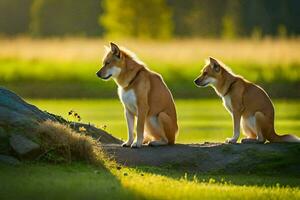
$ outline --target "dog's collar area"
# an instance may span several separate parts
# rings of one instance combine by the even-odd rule
[[[237,82],[237,78],[236,80],[232,81],[229,86],[227,90],[222,96],[224,97],[229,93],[232,88],[232,86]]]
[[[143,69],[139,69],[136,73],[135,75],[130,81],[127,86],[128,87],[132,84],[140,73],[142,70],[143,72]]]

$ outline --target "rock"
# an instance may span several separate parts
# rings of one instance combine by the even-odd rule
[[[5,131],[1,126],[0,128],[0,139],[8,137],[7,133]]]
[[[0,154],[8,154],[9,152],[9,148],[8,135],[4,129],[0,127]]]
[[[179,169],[186,171],[193,171],[207,173],[217,173],[221,172],[232,173],[283,173],[281,174],[290,173],[299,174],[300,170],[300,161],[299,157],[300,151],[300,144],[283,143],[263,144],[233,144],[211,143],[207,143],[203,144],[179,144],[157,147],[144,146],[139,149],[125,148],[115,144],[101,145],[104,151],[119,164],[136,167],[137,166],[152,166],[161,167],[165,166],[170,168]]]
[[[4,88],[0,87],[0,127],[6,130],[8,134],[22,131],[23,134],[32,138],[36,137],[33,135],[34,131],[39,124],[41,122],[48,119],[55,121],[57,120],[54,117],[40,110],[36,107],[27,103],[16,94]]]
[[[11,147],[21,158],[34,158],[38,149],[40,145],[31,141],[40,141],[35,131],[38,127],[40,123],[49,120],[63,124],[68,124],[68,121],[59,116],[41,110],[35,106],[27,103],[20,97],[7,89],[0,87],[0,154],[9,154],[11,151]],[[86,131],[79,134],[84,134],[89,135],[98,140],[99,142],[109,144],[107,143],[112,143],[119,144],[123,142],[115,138],[106,132],[100,129],[94,127],[87,124],[79,123],[75,123],[74,129],[79,133],[79,127],[85,127]],[[18,135],[13,135],[13,133],[21,133]]]
[[[19,160],[11,156],[4,155],[0,155],[0,163],[3,163],[11,165],[20,165],[21,163]]]
[[[61,123],[69,123],[61,117],[54,114],[49,113],[45,111],[42,111],[36,107],[26,102],[16,94],[4,88],[0,87],[0,133],[2,128],[13,129],[21,130],[29,135],[36,128],[39,123],[43,121],[49,120],[55,121]],[[104,143],[115,143],[120,144],[122,141],[115,138],[103,130],[99,129],[87,124],[79,123],[71,123],[76,125],[71,127],[78,131],[79,127],[84,127],[87,129],[86,133],[96,139]]]
[[[32,141],[21,135],[15,134],[14,134],[10,137],[9,141],[10,145],[17,155],[22,158],[27,157],[32,157],[32,158],[38,154],[40,147],[41,146],[37,144]]]

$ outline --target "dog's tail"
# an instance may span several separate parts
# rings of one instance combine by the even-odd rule
[[[274,133],[272,137],[270,138],[270,142],[281,142],[296,143],[300,143],[300,138],[297,137],[297,136],[289,134],[281,135],[277,135],[279,134]]]

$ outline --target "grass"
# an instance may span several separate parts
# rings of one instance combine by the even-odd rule
[[[172,91],[175,97],[215,97],[214,93],[207,90],[198,91],[192,82],[200,72],[206,58],[213,56],[223,61],[237,73],[245,77],[249,80],[260,84],[274,97],[288,97],[299,98],[300,64],[300,39],[293,40],[265,40],[261,41],[245,40],[226,41],[220,40],[177,40],[165,42],[145,41],[120,41],[120,43],[132,50],[152,69],[162,74]],[[2,39],[0,43],[1,47],[0,52],[0,84],[9,87],[24,96],[41,98],[56,97],[64,98],[69,97],[113,97],[115,93],[115,84],[102,82],[95,76],[95,72],[102,66],[101,60],[104,50],[103,45],[109,43],[103,40],[91,39],[66,39],[62,40],[56,39],[41,40],[21,39],[6,40]]]
[[[184,174],[181,178],[175,178],[170,172],[163,176],[155,173],[146,173],[142,172],[145,176],[138,176],[136,169],[129,169],[127,177],[122,176],[122,172],[116,174],[120,177],[121,184],[135,193],[142,194],[150,199],[240,199],[241,197],[244,199],[263,199],[267,198],[272,199],[282,198],[297,199],[299,196],[299,188],[295,188],[291,189],[290,187],[282,188],[274,186],[270,186],[244,185],[246,184],[237,185],[226,182],[229,180],[235,180],[244,178],[245,182],[247,180],[256,178],[256,181],[261,181],[263,177],[257,178],[259,177],[239,176],[240,175],[232,176],[228,176],[224,179],[220,178],[221,176],[216,175],[206,176],[192,175],[192,180],[187,179],[188,175]],[[216,182],[216,178],[222,181]],[[294,182],[290,178],[289,182]],[[278,179],[275,181],[284,181]],[[147,190],[144,188],[150,188]]]
[[[274,177],[251,175],[213,175],[189,174],[182,172],[166,170],[161,168],[130,168],[124,167],[119,170],[112,168],[105,170],[86,165],[76,163],[71,165],[27,164],[20,167],[11,167],[0,165],[0,191],[1,199],[201,199],[288,199],[300,199],[299,177]]]
[[[222,105],[221,99],[215,100],[209,99],[211,100],[180,100],[176,101],[180,132],[177,141],[182,143],[199,142],[212,141],[219,142],[223,142],[227,137],[231,137],[232,133],[232,121],[229,114]],[[116,137],[126,139],[127,137],[127,132],[126,123],[123,114],[123,108],[121,103],[117,100],[29,100],[29,102],[34,104],[42,109],[62,116],[68,119],[68,112],[73,109],[80,114],[84,122],[89,122],[100,127],[106,126],[106,130],[111,133]],[[275,106],[275,125],[277,132],[281,134],[286,133],[291,133],[300,136],[300,106],[299,101],[285,100],[279,100],[274,102]]]
[[[20,167],[16,167],[12,168],[7,166],[0,165],[1,170],[0,175],[1,179],[0,190],[1,199],[78,199],[116,199],[130,197],[129,193],[122,187],[117,179],[110,173],[104,170],[82,164],[66,165],[56,165],[36,164],[34,165],[28,165]]]
[[[97,142],[90,137],[86,136],[82,134],[78,134],[69,127],[65,125],[47,120],[39,125],[37,129],[35,134],[38,135],[39,144],[43,153],[39,156],[39,160],[43,160],[48,162],[59,163],[64,163],[62,162],[70,163],[75,160],[86,161],[87,163],[91,163],[97,166],[102,166],[104,162],[102,162],[104,155],[101,148],[97,144]]]

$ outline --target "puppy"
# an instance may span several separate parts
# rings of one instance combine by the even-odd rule
[[[103,67],[97,72],[97,76],[103,80],[107,80],[111,78],[115,81],[118,86],[118,95],[124,107],[128,130],[128,140],[121,146],[128,147],[139,148],[144,143],[149,143],[150,146],[157,146],[170,144],[174,144],[177,132],[178,132],[177,117],[174,100],[170,91],[159,74],[151,71],[132,53],[124,48],[119,48],[116,44],[111,43],[103,59]],[[137,118],[136,132],[137,134],[136,140],[134,142],[134,130],[135,118]]]
[[[300,139],[292,135],[277,135],[274,129],[274,108],[271,99],[263,89],[255,84],[248,81],[243,78],[232,73],[226,66],[216,59],[210,57],[200,76],[194,81],[197,86],[204,87],[211,85],[219,96],[223,99],[223,104],[233,117],[233,137],[226,140],[229,143],[236,143],[240,135],[240,124],[242,124],[243,130],[247,138],[242,140],[242,143],[263,143],[267,140],[271,142],[300,142]]]

